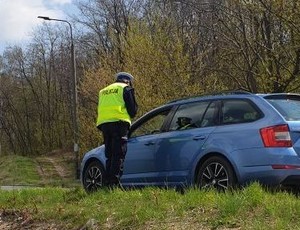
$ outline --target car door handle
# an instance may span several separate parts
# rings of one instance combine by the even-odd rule
[[[202,140],[206,139],[206,136],[200,135],[202,136],[195,136],[194,135],[193,140]]]
[[[152,141],[151,141],[144,144],[147,146],[154,145],[156,143]]]

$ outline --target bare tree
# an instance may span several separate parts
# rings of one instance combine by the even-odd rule
[[[299,47],[296,42],[299,38],[299,31],[295,27],[299,22],[295,15],[300,6],[294,2],[286,2],[284,5],[282,1],[276,1],[262,0],[257,2],[249,1],[228,1],[222,7],[222,14],[218,15],[219,21],[217,30],[220,35],[217,40],[221,46],[219,58],[219,67],[218,71],[235,83],[237,87],[246,89],[253,92],[275,92],[294,91],[298,89],[300,85],[296,77],[299,76]],[[291,23],[289,15],[293,14],[293,20]]]
[[[143,1],[131,0],[92,0],[87,3],[78,1],[77,6],[81,13],[79,17],[74,16],[75,20],[81,25],[80,28],[83,28],[84,33],[78,38],[81,45],[81,49],[86,56],[90,64],[98,65],[100,57],[110,56],[112,55],[114,61],[111,65],[116,69],[122,69],[124,57],[124,48],[129,27],[130,27],[130,18],[137,16],[138,18]]]

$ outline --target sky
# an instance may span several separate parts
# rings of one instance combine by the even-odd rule
[[[51,18],[68,19],[67,15],[74,5],[72,4],[72,0],[0,0],[0,55],[5,48],[10,45],[23,45],[26,41],[30,40],[30,35],[35,27],[40,24],[42,24],[44,20],[38,19],[37,16],[47,16]]]

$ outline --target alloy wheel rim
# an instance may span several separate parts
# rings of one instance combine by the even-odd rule
[[[222,164],[215,162],[211,163],[204,169],[204,170],[201,176],[201,188],[214,188],[218,190],[224,190],[228,189],[229,183],[229,179],[227,171]]]
[[[101,170],[97,167],[92,167],[88,170],[86,178],[85,183],[87,190],[92,191],[92,190],[96,190],[101,187],[102,187],[102,175]]]

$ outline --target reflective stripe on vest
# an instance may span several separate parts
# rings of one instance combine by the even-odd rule
[[[118,121],[123,120],[121,121],[125,121],[131,124],[131,120],[129,115],[126,109],[125,104],[123,97],[123,94],[124,88],[128,85],[124,83],[114,83],[99,91],[98,113],[97,122],[97,126],[103,123]]]

